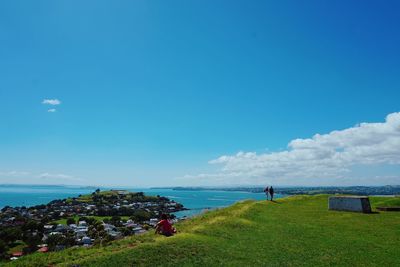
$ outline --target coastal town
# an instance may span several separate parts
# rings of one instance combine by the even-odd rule
[[[121,190],[102,191],[98,189],[91,194],[59,200],[54,200],[47,204],[30,207],[13,207],[7,206],[0,210],[0,259],[16,260],[24,255],[32,253],[43,253],[62,250],[69,247],[82,246],[105,245],[111,241],[132,235],[142,234],[155,226],[162,214],[168,214],[172,221],[177,221],[173,213],[185,209],[182,204],[161,196],[147,196],[140,192],[132,192]]]

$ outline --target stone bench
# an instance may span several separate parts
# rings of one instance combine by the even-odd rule
[[[329,210],[346,211],[360,212],[367,213],[371,213],[371,208],[369,198],[365,196],[333,196],[329,197]]]

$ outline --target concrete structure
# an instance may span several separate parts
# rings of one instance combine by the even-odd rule
[[[371,208],[369,200],[369,198],[365,196],[333,196],[329,197],[329,210],[346,211],[369,213],[371,212]]]

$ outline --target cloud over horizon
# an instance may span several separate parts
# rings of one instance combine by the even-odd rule
[[[291,140],[285,151],[258,154],[254,152],[239,152],[234,155],[224,155],[216,159],[210,160],[209,164],[218,166],[218,170],[214,173],[184,176],[184,178],[195,179],[204,179],[210,181],[218,181],[223,183],[250,184],[255,184],[268,182],[290,184],[306,183],[312,180],[320,180],[322,184],[325,180],[345,180],[350,181],[354,177],[353,182],[362,183],[372,182],[379,183],[379,175],[372,178],[367,182],[368,176],[358,177],[354,169],[361,166],[367,168],[379,166],[400,165],[400,112],[388,114],[384,122],[374,123],[362,123],[343,130],[336,130],[326,134],[316,134],[311,138]],[[394,181],[400,184],[400,175],[382,175],[382,180],[390,176],[390,181]]]
[[[5,176],[14,177],[25,176],[30,174],[30,172],[22,171],[18,171],[12,170],[14,171],[0,171],[0,176]]]
[[[78,183],[82,182],[85,180],[71,175],[60,173],[55,173],[43,172],[39,173],[24,171],[19,171],[13,170],[11,171],[0,171],[0,183],[14,183],[18,184],[23,183],[27,184],[31,183],[35,184],[39,182],[39,184],[44,182],[47,184],[62,184],[71,182]]]
[[[79,182],[83,181],[83,179],[75,177],[74,176],[60,173],[50,173],[46,172],[38,175],[37,178],[43,179],[51,181],[57,180],[55,181],[64,181]]]

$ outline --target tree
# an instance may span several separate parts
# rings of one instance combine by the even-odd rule
[[[47,245],[49,246],[49,250],[53,251],[56,250],[57,246],[59,246],[70,247],[75,245],[75,235],[73,231],[69,231],[64,234],[66,235],[58,234],[50,235],[47,239]]]
[[[69,218],[68,218],[66,222],[68,224],[66,225],[76,224],[75,219],[71,217]]]
[[[141,222],[149,220],[151,218],[151,214],[149,212],[142,210],[136,210],[131,217],[131,219],[137,222]]]
[[[76,242],[75,241],[75,233],[72,231],[68,231],[65,235],[64,245],[66,245],[68,247],[74,246]]]
[[[2,240],[0,238],[0,259],[4,259],[7,258],[8,254],[7,252],[9,248],[6,243]]]
[[[65,237],[63,235],[59,234],[52,234],[54,235],[50,235],[47,240],[48,247],[50,251],[54,251],[58,244],[59,245],[64,245],[65,241]]]
[[[4,241],[7,245],[7,243],[11,243],[17,240],[22,239],[22,232],[20,228],[18,227],[14,227],[12,228],[6,228],[0,231],[0,240]]]
[[[103,232],[105,233],[103,224],[98,221],[95,221],[94,223],[89,226],[88,231],[88,235],[92,238],[96,239],[104,235]]]
[[[22,226],[22,230],[24,231],[28,231],[33,232],[37,230],[38,231],[42,231],[43,229],[43,225],[39,222],[37,222],[33,220],[30,220]]]
[[[125,236],[129,236],[133,234],[133,232],[131,228],[125,227],[119,227],[118,230],[119,231]]]
[[[113,216],[110,221],[110,223],[117,227],[122,226],[121,221],[121,217],[117,216]]]
[[[24,253],[31,253],[36,251],[38,247],[39,243],[40,245],[42,241],[42,235],[36,234],[26,234],[23,241],[28,245],[26,246],[28,247],[24,248]]]

